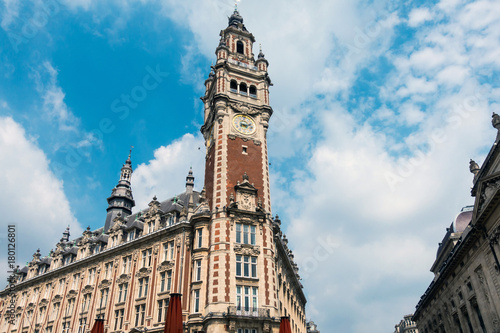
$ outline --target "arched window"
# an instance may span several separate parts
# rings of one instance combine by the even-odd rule
[[[233,92],[237,93],[237,82],[235,80],[231,80],[230,85],[230,91]]]
[[[240,86],[240,94],[245,95],[249,94],[247,92],[247,85],[245,83],[241,83]]]
[[[250,97],[256,98],[257,96],[257,91],[256,87],[252,85],[251,87],[250,85],[249,92]]]
[[[242,42],[241,41],[237,41],[236,45],[237,51],[237,53],[244,54],[244,46]]]

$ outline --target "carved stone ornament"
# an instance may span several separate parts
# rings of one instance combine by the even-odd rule
[[[40,301],[39,304],[40,307],[45,306],[47,306],[49,302],[47,299],[44,299]]]
[[[104,280],[103,280],[99,283],[98,288],[101,289],[105,289],[110,287],[111,285],[111,281],[110,281],[106,279]]]
[[[62,301],[62,296],[58,295],[55,295],[52,300],[52,303],[56,303]]]
[[[482,211],[484,208],[484,206],[489,200],[500,188],[500,179],[496,178],[487,182],[483,185],[483,189],[480,198],[479,206],[479,210]]]
[[[243,255],[256,256],[260,254],[260,247],[255,245],[239,244],[235,244],[234,247],[234,252],[237,254]]]
[[[144,267],[140,269],[139,269],[135,276],[139,278],[144,277],[148,277],[152,270],[153,269]]]
[[[169,270],[173,268],[175,263],[172,261],[164,261],[158,266],[157,270],[160,272],[163,272]]]
[[[130,280],[131,276],[130,274],[123,274],[118,277],[117,282],[119,284],[126,283]]]
[[[231,332],[235,332],[236,328],[236,322],[234,321],[230,321],[229,326],[229,331]]]
[[[71,290],[67,293],[66,298],[71,299],[69,298],[74,298],[76,297],[78,293],[74,290]]]
[[[270,331],[270,327],[269,323],[265,322],[263,326],[263,332],[265,333],[269,333]]]
[[[94,290],[94,286],[90,285],[86,285],[82,290],[82,294],[89,294],[93,292]]]
[[[257,110],[254,108],[242,103],[234,103],[229,106],[233,109],[234,112],[239,113],[251,115],[254,115],[259,113],[259,110]]]

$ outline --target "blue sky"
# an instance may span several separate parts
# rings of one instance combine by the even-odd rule
[[[261,46],[270,64],[269,72],[272,79],[271,102],[275,112],[269,130],[273,214],[280,215],[300,268],[309,302],[306,314],[325,332],[388,332],[413,308],[433,277],[429,271],[445,229],[463,206],[474,203],[470,195],[472,177],[468,170],[469,157],[481,163],[495,139],[495,131],[491,126],[491,112],[499,112],[500,86],[494,79],[500,70],[500,3],[486,0],[396,1],[331,0],[327,1],[241,0],[238,6],[248,28]],[[189,166],[194,169],[198,191],[202,186],[204,153],[199,128],[203,119],[200,98],[221,30],[235,5],[231,0],[178,1],[174,0],[67,0],[31,1],[1,0],[0,5],[0,137],[0,206],[4,222],[18,225],[18,262],[28,261],[38,246],[47,255],[69,223],[74,237],[86,227],[97,228],[104,224],[107,197],[117,182],[120,168],[133,144],[133,192],[138,207],[145,207],[154,195],[162,199],[182,191]]]

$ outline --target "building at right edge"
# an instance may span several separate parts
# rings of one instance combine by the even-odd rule
[[[417,322],[420,333],[439,332],[458,332],[462,333],[485,332],[500,332],[500,265],[499,261],[500,247],[498,242],[500,234],[500,149],[498,144],[500,140],[500,116],[494,113],[492,119],[492,125],[499,131],[493,145],[481,167],[471,160],[469,169],[474,175],[472,194],[475,199],[474,205],[463,208],[447,231],[438,249],[436,259],[431,269],[435,277],[417,304],[413,320]]]

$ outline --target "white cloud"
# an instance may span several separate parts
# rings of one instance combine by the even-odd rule
[[[427,21],[432,20],[432,15],[429,9],[424,7],[425,8],[416,8],[411,11],[409,15],[408,24],[408,25],[412,27],[416,27],[421,24]]]
[[[182,138],[166,146],[162,146],[154,151],[154,158],[147,163],[140,164],[135,169],[132,178],[132,185],[134,196],[136,203],[136,210],[147,208],[147,204],[152,200],[153,196],[157,196],[159,200],[164,200],[180,193],[185,186],[185,178],[187,175],[190,167],[192,167],[195,178],[195,189],[201,192],[204,176],[204,168],[205,154],[204,141],[201,135],[195,136],[186,133]]]
[[[48,255],[49,250],[55,247],[66,227],[71,225],[71,235],[79,235],[82,231],[70,208],[69,203],[64,193],[63,184],[49,169],[49,161],[42,150],[28,137],[23,128],[10,117],[0,117],[0,162],[2,169],[0,176],[0,183],[2,187],[0,194],[0,208],[2,212],[3,228],[10,224],[16,225],[16,233],[17,265],[24,266],[25,261],[30,261],[34,252],[40,247],[42,255]],[[6,271],[5,268],[0,274],[1,281],[5,285]],[[6,263],[6,251],[1,251],[0,260]]]

